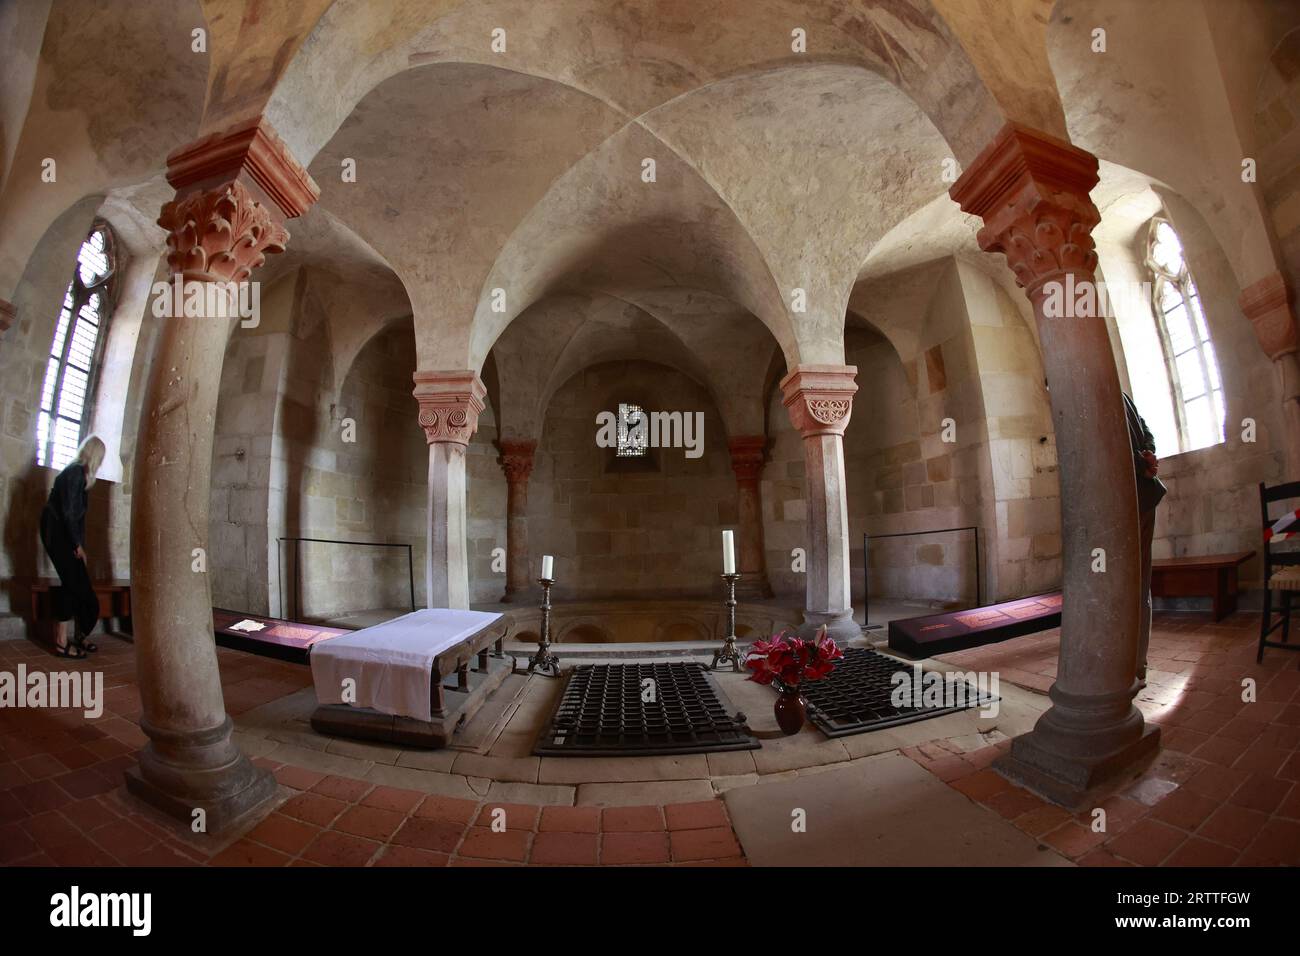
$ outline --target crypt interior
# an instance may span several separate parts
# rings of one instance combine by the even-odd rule
[[[1300,479],[1300,367],[1293,295],[1300,286],[1300,5],[1279,0],[311,0],[276,5],[249,0],[9,0],[0,14],[0,670],[102,673],[102,714],[64,706],[0,708],[0,863],[47,865],[1215,865],[1300,865],[1300,677],[1285,626],[1261,645],[1261,610],[1290,609],[1285,512],[1261,509],[1261,490]],[[840,727],[809,682],[809,720],[791,734],[773,712],[778,695],[714,652],[825,627],[850,664],[998,676],[994,700]],[[87,499],[85,565],[105,613],[88,660],[58,657],[51,639],[55,571],[41,546],[41,512],[56,477],[93,433],[107,450]],[[481,612],[482,628],[429,652],[421,713],[350,705],[322,690],[325,658],[434,612]],[[563,700],[613,673],[642,683],[613,693],[624,721],[644,720],[644,684],[692,696],[667,745],[573,751]],[[1142,527],[1125,393],[1150,429],[1166,494],[1153,513],[1154,617],[1143,661]],[[1108,307],[1061,315],[1051,296],[1058,287],[1105,287]],[[971,632],[956,644],[924,644],[943,627]],[[243,283],[231,311],[222,283]]]

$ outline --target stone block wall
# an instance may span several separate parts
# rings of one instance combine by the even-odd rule
[[[765,558],[769,581],[776,597],[802,606],[806,593],[806,581],[796,562],[795,549],[807,550],[805,479],[805,460],[801,436],[791,423],[778,387],[769,398],[767,410],[768,458],[761,475],[760,489],[764,528]]]
[[[255,330],[236,330],[224,363],[214,452],[211,527],[214,602],[221,606],[288,616],[295,614],[295,583],[301,616],[324,619],[358,611],[410,607],[410,578],[406,550],[309,542],[279,544],[279,537],[305,537],[411,545],[417,607],[425,604],[428,451],[411,392],[416,364],[413,325],[409,319],[378,334],[361,349],[336,390],[325,311],[309,274],[295,273],[264,294],[262,324]],[[496,460],[494,416],[488,408],[467,453],[471,602],[496,601],[505,575],[491,571],[491,548],[504,547],[505,481]],[[348,421],[356,441],[345,441]]]
[[[23,624],[9,615],[26,613],[26,595],[22,582],[31,578],[56,576],[39,540],[39,516],[57,473],[36,463],[36,427],[47,360],[61,303],[76,266],[76,254],[99,210],[103,197],[90,197],[70,208],[52,225],[34,251],[13,297],[19,318],[0,344],[0,597],[0,637],[7,632],[23,633]],[[86,548],[92,578],[123,578],[129,575],[130,468],[134,447],[135,414],[129,411],[125,417],[128,427],[121,437],[120,455],[125,471],[112,480],[101,480],[91,489]],[[138,411],[138,382],[143,380],[150,337],[141,335],[134,365],[118,368],[116,374],[131,377],[121,391],[131,390],[126,403]],[[119,265],[125,267],[133,252],[122,243]],[[115,313],[107,327],[108,336],[113,336]]]
[[[1292,30],[1273,51],[1259,86],[1255,118],[1255,129],[1259,151],[1259,180],[1278,240],[1285,273],[1293,295],[1300,295],[1300,30]]]
[[[1160,474],[1170,491],[1158,509],[1153,554],[1160,557],[1260,550],[1262,541],[1259,513],[1258,482],[1274,484],[1284,480],[1285,442],[1277,385],[1272,366],[1237,304],[1238,284],[1225,255],[1202,218],[1191,206],[1172,193],[1161,196],[1183,243],[1188,263],[1199,292],[1221,370],[1226,404],[1225,443],[1182,454],[1161,457]],[[1258,556],[1241,568],[1242,586],[1254,589],[1262,585],[1262,564]],[[1255,442],[1243,441],[1243,421],[1249,418],[1255,422]]]
[[[535,564],[543,553],[555,555],[558,599],[710,595],[720,590],[722,528],[736,527],[736,488],[722,422],[707,391],[685,375],[660,365],[635,361],[596,365],[573,377],[555,393],[548,408],[529,489],[529,548]],[[614,450],[596,447],[597,412],[616,411],[620,401],[639,405],[646,411],[704,412],[703,457],[689,460],[680,448],[651,449],[646,467],[614,463]]]
[[[968,321],[970,347],[975,367],[971,376],[983,414],[981,448],[978,457],[981,478],[978,491],[984,549],[985,601],[1000,601],[1059,588],[1062,576],[1060,499],[1054,432],[1050,416],[1050,401],[1027,304],[1018,290],[1010,294],[977,266],[958,260],[948,281],[958,283]]]

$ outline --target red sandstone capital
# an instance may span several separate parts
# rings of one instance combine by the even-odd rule
[[[767,440],[766,436],[757,435],[755,436],[737,436],[729,439],[728,444],[732,467],[738,481],[743,482],[758,481],[765,461]]]
[[[850,419],[853,396],[857,391],[855,366],[824,365],[799,365],[780,382],[786,408],[793,424],[805,438],[823,435],[842,435]]]
[[[289,237],[283,221],[304,214],[319,196],[319,189],[267,123],[259,117],[225,132],[207,136],[168,155],[167,181],[177,190],[177,197],[164,205],[157,223],[167,231],[168,263],[173,272],[198,281],[245,281],[265,260],[266,255],[283,251]]]
[[[1088,193],[1098,182],[1098,158],[1061,139],[1015,123],[1008,123],[962,174],[949,193],[965,212],[982,217],[985,224],[976,236],[983,251],[1004,253],[1019,285],[1032,296],[1051,280],[1061,281],[1066,274],[1091,276],[1096,270],[1097,258],[1091,232],[1101,218]]]
[[[1272,361],[1283,355],[1296,352],[1299,346],[1294,316],[1291,309],[1289,288],[1280,272],[1275,272],[1244,289],[1238,300],[1243,313],[1252,324],[1261,347]]]
[[[513,484],[526,482],[531,475],[537,443],[531,440],[501,440],[498,444],[501,451],[500,461],[508,483]]]
[[[413,393],[419,405],[419,423],[425,432],[427,442],[432,444],[436,442],[466,445],[477,429],[478,416],[485,407],[486,388],[475,371],[416,371],[413,376],[415,387]]]

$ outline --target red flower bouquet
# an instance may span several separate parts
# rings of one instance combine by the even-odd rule
[[[793,692],[802,682],[822,679],[833,671],[835,661],[843,658],[843,653],[827,634],[824,625],[813,640],[803,640],[783,631],[773,636],[771,641],[755,641],[745,662],[746,667],[752,672],[748,679],[761,684],[774,684],[781,692]]]

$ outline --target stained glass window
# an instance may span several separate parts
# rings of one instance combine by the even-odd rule
[[[1148,239],[1147,263],[1153,277],[1153,309],[1172,390],[1181,453],[1224,442],[1225,410],[1219,367],[1197,289],[1188,269],[1180,240],[1171,225],[1165,219],[1152,219]]]
[[[112,235],[105,223],[97,223],[79,249],[75,273],[66,291],[48,356],[37,422],[37,463],[60,470],[72,460],[83,435],[84,424],[88,420],[100,348],[111,309],[111,284],[114,272],[114,252]]]
[[[645,455],[648,447],[648,421],[641,407],[633,404],[620,404],[619,409],[616,457],[641,457]]]

